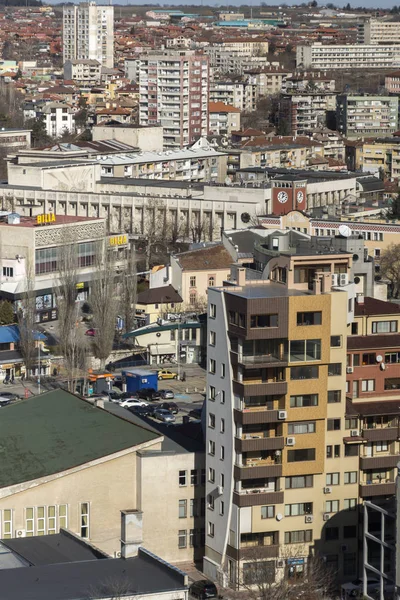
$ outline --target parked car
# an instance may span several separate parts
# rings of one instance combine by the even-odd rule
[[[10,401],[12,400],[16,400],[21,399],[21,396],[15,393],[7,392],[0,392],[0,401],[1,403],[2,399],[6,399]]]
[[[134,398],[129,398],[120,402],[120,406],[124,408],[130,408],[134,406],[148,406],[148,403],[140,399]]]
[[[153,388],[142,388],[142,389],[138,391],[138,397],[143,399],[155,401],[160,399],[160,393]]]
[[[177,414],[179,412],[179,408],[177,404],[173,402],[164,402],[159,405],[159,408],[163,409],[168,410],[173,414]]]
[[[0,408],[7,406],[12,402],[8,399],[4,398],[2,399],[0,399]]]
[[[158,409],[154,410],[154,415],[153,413],[154,418],[165,423],[172,423],[176,420],[174,415],[168,410],[160,408],[156,408]]]
[[[139,405],[135,405],[127,408],[132,413],[141,416],[151,416],[153,412],[151,409],[153,408],[153,407],[149,405],[145,406]]]
[[[120,401],[133,398],[138,398],[138,394],[134,392],[123,392],[121,393],[120,394]]]
[[[161,399],[174,399],[175,397],[174,393],[172,390],[166,389],[165,390],[161,390],[159,391]]]
[[[91,337],[95,337],[96,335],[96,330],[95,328],[91,328],[87,330],[86,329],[85,335]]]
[[[191,585],[189,589],[189,593],[195,598],[199,598],[201,600],[205,600],[209,598],[215,598],[219,595],[216,587],[214,583],[208,580],[200,580],[195,582]]]
[[[359,578],[347,583],[341,585],[341,596],[343,600],[350,598],[363,598],[363,579]],[[379,585],[379,579],[373,576],[369,576],[367,580],[367,589],[368,593],[373,592]]]
[[[177,379],[177,373],[175,373],[165,369],[158,371],[158,379],[160,380],[164,380]]]
[[[202,411],[202,409],[200,408],[195,408],[189,411],[189,417],[191,417],[195,419],[201,419]]]
[[[120,403],[123,398],[121,398],[121,394],[122,393],[113,391],[108,393],[109,398],[110,402],[116,403]]]

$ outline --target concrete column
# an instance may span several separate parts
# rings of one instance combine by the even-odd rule
[[[143,542],[143,512],[138,510],[128,510],[124,511],[121,511],[121,554],[122,558],[127,558],[137,556],[139,547]]]

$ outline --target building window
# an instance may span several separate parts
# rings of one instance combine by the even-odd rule
[[[340,445],[327,445],[326,450],[326,458],[340,458]]]
[[[209,362],[209,371],[211,374],[215,374],[216,370],[216,361],[214,359],[210,359]]]
[[[178,533],[178,547],[179,549],[183,549],[187,547],[187,531],[185,530],[179,530]]]
[[[339,431],[341,428],[341,419],[328,419],[327,422],[327,430],[330,431]]]
[[[358,445],[352,445],[346,444],[345,447],[345,457],[353,457],[358,456]]]
[[[290,362],[302,362],[320,360],[321,356],[321,340],[317,339],[312,340],[295,340],[290,342]]]
[[[371,392],[375,390],[375,380],[371,379],[367,380],[362,380],[361,384],[361,388],[362,392]]]
[[[375,365],[376,363],[376,354],[374,353],[364,353],[362,356],[362,365],[364,366],[371,365]]]
[[[187,500],[185,499],[181,500],[179,500],[179,518],[186,518],[187,516]]]
[[[210,318],[216,318],[216,305],[211,303],[210,302],[209,313]]]
[[[372,322],[372,333],[388,333],[397,332],[398,328],[398,324],[397,321],[392,320],[394,321],[382,321]]]
[[[221,418],[220,425],[220,432],[223,433],[225,432],[225,419],[223,418]]]
[[[304,366],[300,367],[291,367],[290,372],[291,380],[310,379],[318,379],[319,370],[318,366]]]
[[[318,406],[318,394],[307,394],[309,395],[290,396],[290,407],[292,408],[303,407]]]
[[[209,470],[209,482],[211,483],[215,483],[215,469],[214,469],[210,467]]]
[[[209,427],[214,429],[215,427],[215,415],[211,413],[209,413],[209,418],[208,423]]]
[[[64,528],[65,530],[68,526],[68,507],[65,503],[64,505],[59,505],[58,508],[58,529]]]
[[[194,529],[190,529],[189,538],[189,544],[191,548],[193,548],[197,547],[197,537],[196,530]]]
[[[192,469],[190,473],[191,481],[191,485],[195,486],[196,485],[198,484],[198,476],[197,471],[195,468],[193,471]]]
[[[288,433],[289,435],[300,434],[315,433],[316,429],[316,423],[315,421],[311,421],[309,422],[303,422],[289,423],[288,426]]]
[[[375,447],[376,448],[374,448],[376,452],[387,452],[388,450],[388,442],[386,441],[378,441],[380,442],[376,442]]]
[[[2,538],[5,539],[11,539],[13,536],[13,513],[11,509],[6,509],[2,511],[3,515],[2,526],[3,524],[2,533]]]
[[[195,305],[197,300],[197,296],[196,292],[190,292],[189,297],[189,301],[190,305]]]
[[[221,446],[220,451],[220,460],[224,460],[225,456],[224,450],[224,446]]]
[[[209,400],[214,401],[215,401],[216,393],[216,388],[213,386],[209,386]]]
[[[328,376],[340,376],[342,372],[342,364],[340,363],[332,363],[328,365]]]
[[[185,470],[180,470],[179,473],[179,486],[186,486],[187,484],[187,471]]]
[[[220,402],[221,404],[225,404],[225,391],[222,390],[220,393]]]
[[[196,276],[190,276],[189,284],[191,288],[196,287]]]
[[[209,455],[214,456],[215,456],[215,442],[211,440],[209,440],[209,449],[208,451]]]
[[[345,429],[348,430],[354,430],[358,429],[358,419],[353,417],[354,418],[346,418],[345,421]]]
[[[311,449],[306,449],[288,450],[288,462],[296,462],[311,461],[315,460],[315,448],[309,448]]]
[[[208,281],[208,287],[214,287],[215,285],[215,277],[213,276],[209,276]]]
[[[286,504],[285,507],[285,516],[299,516],[311,514],[313,513],[313,503],[308,502],[304,503]]]
[[[309,530],[305,530],[285,532],[284,536],[285,538],[285,544],[303,543],[312,541],[312,531],[310,528]]]
[[[3,276],[6,277],[13,277],[13,267],[3,267]]]
[[[30,537],[34,536],[34,507],[30,507],[25,509],[25,523],[26,537]]]
[[[345,472],[344,475],[344,484],[353,484],[357,483],[357,471],[353,471],[351,472]]]
[[[85,502],[86,503],[81,503],[80,508],[80,534],[82,538],[89,538],[90,536],[89,507],[89,503]]]
[[[328,513],[337,513],[339,510],[339,500],[329,500],[325,502],[325,512]]]
[[[297,325],[300,326],[317,325],[321,325],[322,321],[322,312],[297,312]]]
[[[357,500],[356,498],[353,498],[349,499],[345,499],[344,502],[344,510],[346,510],[355,511],[356,509],[357,504]]]
[[[337,472],[333,473],[327,473],[326,476],[326,485],[328,486],[339,485],[340,483],[340,474]]]
[[[215,346],[216,342],[216,333],[214,331],[210,331],[210,340],[209,342],[211,346]]]
[[[326,541],[334,541],[339,539],[339,528],[337,527],[327,527],[325,531],[325,537]]]
[[[250,328],[263,328],[278,327],[278,314],[269,314],[267,315],[251,315],[250,320]]]
[[[42,536],[46,534],[46,510],[44,506],[39,506],[36,510],[36,533],[38,536]],[[87,537],[85,536],[81,535],[83,536],[81,537]]]
[[[334,348],[335,347],[341,347],[342,343],[341,344],[342,336],[338,335],[334,335],[336,336],[331,336],[330,341],[330,346]]]
[[[285,489],[299,489],[304,488],[313,487],[313,475],[305,475],[303,476],[291,476],[285,478]]]
[[[223,516],[224,514],[224,501],[221,500],[220,503],[220,508],[219,512],[220,516]]]
[[[221,377],[224,378],[225,376],[225,363],[221,363]]]
[[[190,499],[190,517],[196,517],[198,516],[197,511],[197,500],[195,499]]]
[[[208,536],[210,537],[214,537],[215,530],[214,525],[214,523],[210,522],[208,522]]]
[[[275,518],[275,506],[273,505],[271,506],[261,506],[261,519]]]
[[[332,390],[328,391],[328,403],[340,403],[341,401],[341,390]]]

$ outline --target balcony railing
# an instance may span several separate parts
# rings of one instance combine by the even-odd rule
[[[282,362],[286,363],[288,360],[288,353],[284,353],[280,354],[268,353],[270,354],[262,354],[250,355],[238,354],[238,362],[246,365],[250,364],[251,365],[265,363],[282,363]]]
[[[397,452],[397,454],[390,454],[378,456],[370,457],[360,457],[360,469],[365,470],[392,468],[396,467],[400,460],[400,456]]]
[[[387,481],[378,483],[367,483],[365,484],[361,483],[359,487],[359,494],[361,498],[379,496],[389,496],[394,495],[396,490],[396,486],[395,482]]]
[[[233,503],[237,506],[241,507],[252,506],[257,506],[271,504],[282,504],[284,500],[284,491],[273,491],[263,488],[255,488],[255,489],[238,492],[233,492]]]

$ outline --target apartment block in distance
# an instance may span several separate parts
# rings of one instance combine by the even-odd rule
[[[354,95],[346,94],[342,94],[337,97],[337,129],[343,135],[350,138],[366,136],[371,137],[390,135],[396,132],[398,128],[398,98],[393,96]]]
[[[388,21],[381,19],[373,18],[369,18],[358,24],[357,41],[361,44],[400,44],[400,22],[396,21]]]
[[[296,49],[296,66],[306,69],[318,69],[325,70],[348,69],[369,68],[374,69],[385,68],[389,69],[398,66],[400,58],[400,45],[355,44],[337,45],[324,45],[318,41],[309,45],[298,45]]]
[[[263,572],[269,582],[277,581],[285,574],[300,576],[305,571],[309,551],[321,552],[342,581],[356,576],[357,530],[355,514],[358,498],[358,481],[349,474],[358,471],[358,460],[343,442],[346,379],[346,328],[353,318],[354,286],[350,279],[352,253],[334,253],[329,255],[293,256],[283,254],[270,260],[270,281],[245,281],[245,268],[237,265],[237,281],[208,291],[208,356],[206,430],[206,540],[204,570],[207,576],[233,587],[249,584],[260,561],[265,561]],[[332,287],[334,273],[343,279],[344,287]]]
[[[301,135],[306,135],[326,125],[327,121],[327,116],[330,111],[333,114],[336,109],[336,93],[318,91],[314,92],[294,93],[281,95],[280,104],[279,119],[287,122],[289,129],[289,133],[296,136]]]
[[[63,59],[64,63],[70,60],[96,60],[100,62],[102,66],[109,68],[113,68],[114,64],[114,6],[97,6],[95,2],[90,2],[77,5],[63,6]]]
[[[140,100],[139,125],[161,125],[164,129],[164,148],[169,149],[176,149],[183,148],[194,142],[199,138],[208,134],[208,96],[209,74],[209,61],[208,57],[196,54],[192,51],[169,51],[163,54],[147,55],[143,56],[140,62],[139,82]]]

